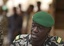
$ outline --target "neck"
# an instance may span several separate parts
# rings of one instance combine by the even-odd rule
[[[39,9],[38,7],[38,11],[41,11],[40,7]]]
[[[28,12],[26,13],[30,15],[30,12]]]

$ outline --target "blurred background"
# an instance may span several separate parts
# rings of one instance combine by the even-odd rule
[[[19,14],[19,9],[18,9],[18,5],[21,4],[21,9],[23,12],[27,12],[27,10],[29,8],[30,5],[33,5],[35,7],[33,8],[33,14],[30,15],[28,15],[29,19],[27,19],[27,15],[25,15],[23,16],[23,27],[22,27],[22,30],[26,30],[26,32],[23,33],[30,33],[30,27],[31,27],[32,17],[34,13],[38,12],[40,10],[40,11],[45,11],[51,14],[54,17],[54,20],[55,20],[55,25],[53,26],[53,29],[51,30],[50,35],[52,35],[52,36],[60,36],[64,40],[64,2],[63,2],[64,0],[0,0],[0,6],[4,6],[5,5],[7,6],[8,9],[7,17],[10,17],[13,14],[13,10],[12,9],[13,9],[13,7],[17,7],[17,10]],[[40,5],[40,9],[38,11],[37,2],[42,2],[40,3],[41,5]],[[29,20],[27,21],[27,20]],[[0,11],[1,12],[1,11]]]

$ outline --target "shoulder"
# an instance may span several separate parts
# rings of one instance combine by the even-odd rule
[[[55,36],[52,36],[48,37],[48,40],[46,42],[47,45],[56,46],[60,46],[58,45],[63,46],[64,46],[64,42],[63,42],[61,37]]]
[[[31,46],[31,45],[29,41],[31,35],[25,34],[20,35],[16,36],[15,40],[13,41],[14,43],[17,42],[20,44],[23,45],[27,45],[27,42],[29,46]],[[23,44],[21,44],[21,43],[22,43]]]

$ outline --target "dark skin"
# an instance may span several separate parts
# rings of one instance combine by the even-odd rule
[[[43,46],[44,43],[49,33],[51,28],[49,27],[45,27],[36,23],[33,23],[32,28],[32,34],[31,32],[32,36],[31,39],[32,37],[32,46]]]
[[[22,9],[22,5],[20,3],[18,6],[20,10],[20,14],[18,15],[23,15],[24,12],[20,9]]]
[[[36,12],[41,11],[40,6],[41,6],[41,2],[37,2],[38,11]]]
[[[27,12],[28,14],[32,14],[30,13],[33,12],[34,6],[33,5],[29,5],[29,9],[28,7]]]
[[[3,11],[2,7],[0,7],[0,15],[6,15],[8,11],[8,9],[4,10]]]
[[[3,10],[3,15],[6,15],[8,11],[9,10]]]

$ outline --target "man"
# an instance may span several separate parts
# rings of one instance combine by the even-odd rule
[[[64,46],[64,43],[63,43],[61,38],[59,37],[57,37],[49,36],[49,33],[52,28],[52,27],[54,24],[54,20],[51,15],[45,12],[41,11],[39,13],[38,11],[35,15],[34,13],[33,20],[32,28],[31,32],[32,30],[31,36],[31,40],[32,46]]]
[[[41,7],[40,9],[41,5],[41,2],[39,0],[37,3],[37,8],[38,8],[37,12],[41,11]]]
[[[31,30],[32,18],[32,17],[34,13],[33,8],[34,10],[34,6],[33,5],[29,5],[29,6],[26,12],[27,18],[27,30],[26,28],[27,33],[31,33],[31,31],[29,30]]]
[[[22,20],[23,22],[21,15],[20,17],[17,13],[17,10],[15,6],[13,9],[14,14],[13,15],[9,17],[9,23],[8,34],[9,44],[12,44],[13,42],[13,41],[18,34],[21,34],[22,24]]]
[[[3,42],[2,44],[6,44],[4,42],[5,40],[4,40],[6,36],[7,36],[8,28],[8,19],[6,15],[7,15],[7,8],[8,7],[5,6],[1,7],[0,18],[0,32],[1,36],[2,36],[4,37],[0,37],[0,40],[1,42]],[[3,39],[3,41],[1,41],[1,39]],[[0,46],[2,45],[0,43]]]
[[[29,36],[30,36],[30,35],[28,35],[27,35],[29,40],[23,42],[29,42],[28,43],[28,45],[26,46],[64,46],[64,43],[63,43],[61,38],[56,36],[57,37],[53,36],[50,36],[49,33],[52,28],[52,27],[54,24],[54,20],[51,15],[43,11],[41,11],[36,13],[35,13],[33,17],[33,21],[31,30],[31,38],[31,40]],[[20,41],[22,42],[24,41]],[[24,37],[24,36],[23,35],[23,37]]]
[[[24,11],[22,11],[22,6],[23,5],[19,4],[17,10],[17,14],[21,16],[22,17],[23,17]]]

